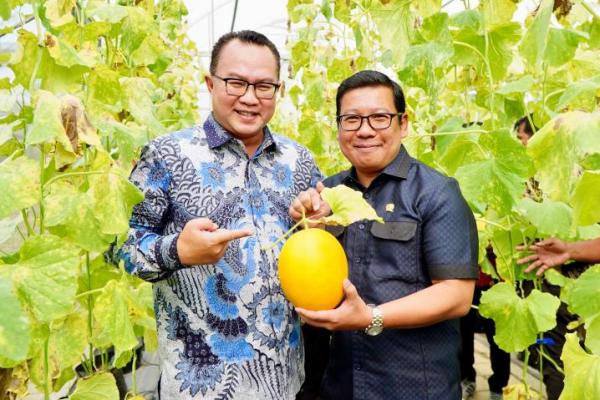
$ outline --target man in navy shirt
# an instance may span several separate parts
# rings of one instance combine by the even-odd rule
[[[347,227],[328,227],[344,246],[349,262],[349,280],[344,283],[345,299],[335,310],[321,311],[296,309],[305,323],[333,331],[328,364],[319,395],[324,399],[450,399],[455,400],[461,397],[459,358],[460,335],[458,318],[468,313],[477,276],[478,242],[474,218],[455,180],[441,174],[410,157],[401,143],[408,130],[404,96],[400,86],[380,72],[362,71],[345,80],[339,87],[336,101],[339,145],[352,167],[325,180],[325,186],[345,185],[359,191],[386,223],[359,221]],[[303,207],[314,219],[330,213],[329,207],[319,196],[320,186],[300,193],[290,207],[290,217],[299,219]]]

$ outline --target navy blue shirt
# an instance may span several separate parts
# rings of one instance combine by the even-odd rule
[[[360,221],[349,226],[328,228],[344,246],[349,262],[349,278],[365,302],[379,305],[409,295],[430,286],[432,280],[477,278],[478,240],[474,217],[462,195],[456,180],[445,176],[409,156],[403,146],[399,154],[366,189],[360,184],[353,168],[324,180],[325,185],[331,187],[342,184],[362,192],[364,197],[384,220],[385,224]],[[332,334],[329,364],[324,378],[321,395],[325,399],[394,399],[398,400],[449,399],[461,399],[459,353],[460,336],[458,320],[454,319],[417,329],[386,329],[378,336],[368,336],[361,331],[339,331]]]

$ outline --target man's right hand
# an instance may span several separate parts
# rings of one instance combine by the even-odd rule
[[[531,263],[525,270],[526,274],[537,269],[536,275],[540,276],[548,269],[561,265],[568,261],[571,257],[568,251],[568,245],[564,242],[555,238],[551,238],[536,243],[528,247],[524,246],[517,246],[517,250],[522,251],[529,251],[534,253],[518,260],[516,264],[520,264]]]
[[[222,258],[230,241],[233,240],[253,235],[253,232],[249,230],[235,230],[219,229],[217,225],[207,218],[196,218],[187,222],[179,236],[176,246],[180,262],[185,265],[213,264]]]
[[[305,191],[300,192],[290,205],[288,212],[291,218],[295,221],[299,221],[302,217],[303,210],[307,218],[316,220],[331,215],[331,207],[321,198],[320,193],[325,187],[322,182],[318,182],[316,188],[311,188]]]

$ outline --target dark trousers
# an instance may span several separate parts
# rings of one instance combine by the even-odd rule
[[[552,343],[543,345],[543,351],[548,356],[561,368],[563,368],[563,364],[560,358],[565,341],[565,335],[568,331],[566,326],[571,322],[578,319],[568,312],[566,304],[561,302],[560,306],[557,313],[557,325],[551,330],[544,333],[544,338],[551,339]],[[548,400],[558,400],[564,387],[564,376],[552,363],[545,359],[542,359],[542,374]],[[558,286],[551,285],[544,280],[542,283],[542,291],[552,294],[559,298],[560,290]],[[535,363],[537,368],[539,364],[539,355],[538,350],[539,346],[530,346],[530,358]],[[531,291],[531,282],[524,284],[526,294]]]
[[[495,332],[494,320],[480,317],[477,309],[471,308],[468,314],[460,319],[461,336],[462,340],[461,361],[461,379],[467,379],[475,382],[476,372],[474,368],[474,334],[481,323],[490,347],[490,358],[492,371],[493,373],[488,380],[489,389],[493,392],[501,393],[504,386],[508,384],[510,373],[510,354],[503,351],[496,344],[493,339]],[[482,292],[481,288],[476,287],[474,295],[473,304],[478,306]]]
[[[319,398],[319,394],[322,381],[328,362],[329,354],[329,348],[331,332],[322,328],[318,328],[305,324],[301,327],[304,341],[305,355],[305,381],[300,391],[296,396],[296,400],[315,400]]]

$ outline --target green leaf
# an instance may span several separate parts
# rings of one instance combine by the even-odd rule
[[[526,75],[516,80],[506,83],[496,92],[500,94],[520,93],[524,93],[529,91],[533,85],[535,81],[531,75]]]
[[[33,122],[31,129],[27,137],[26,144],[29,145],[53,142],[55,138],[58,138],[62,136],[66,137],[66,133],[62,123],[61,112],[61,101],[53,94],[46,91],[39,91],[36,103]]]
[[[600,264],[589,268],[577,278],[570,289],[568,301],[569,308],[573,313],[578,315],[585,321],[586,335],[586,346],[596,354],[600,354]]]
[[[321,4],[321,8],[320,10],[321,12],[329,22],[333,14],[332,12],[331,5],[329,0],[322,0]]]
[[[496,269],[499,276],[506,282],[514,282],[525,279],[532,279],[533,273],[526,274],[523,272],[526,266],[516,265],[516,259],[520,257],[517,256],[515,246],[529,242],[535,234],[535,230],[532,226],[514,225],[507,230],[501,229],[494,229],[490,238],[494,253],[497,256],[496,261]]]
[[[388,46],[392,52],[396,65],[400,66],[404,66],[404,58],[410,47],[410,41],[413,31],[413,22],[414,18],[410,10],[410,2],[402,0],[391,0],[385,5],[374,1],[369,11],[372,18],[378,29],[381,36],[382,42]],[[394,20],[394,24],[389,22]]]
[[[102,252],[114,239],[114,235],[102,233],[102,226],[97,218],[97,210],[92,191],[86,193],[80,192],[70,184],[58,181],[51,186],[48,194],[44,197],[45,223],[50,232],[90,252]]]
[[[520,32],[521,28],[519,24],[514,22],[498,26],[488,33],[488,39],[489,43],[488,48],[488,56],[493,78],[496,81],[503,79],[506,74],[508,67],[512,63],[513,46],[517,43],[520,38]],[[482,53],[486,50],[484,46]]]
[[[544,54],[544,59],[549,65],[558,67],[563,65],[569,61],[574,57],[577,47],[580,41],[584,40],[581,34],[563,28],[559,29],[551,27],[548,32],[547,45]]]
[[[555,269],[551,268],[544,272],[544,278],[552,285],[558,286],[562,288],[568,286],[566,285],[571,285],[574,280],[563,275]]]
[[[67,315],[73,307],[77,288],[76,276],[78,272],[79,258],[79,251],[74,247],[65,243],[60,238],[50,235],[42,235],[28,238],[20,249],[20,258],[12,275],[13,281],[19,295],[31,309],[37,320],[44,322],[49,322]]]
[[[595,94],[598,89],[600,89],[600,74],[591,78],[571,83],[560,97],[557,106],[556,104],[556,109],[560,110],[567,105],[573,103],[577,105],[576,101],[581,100],[590,104],[589,109],[595,109]]]
[[[579,339],[576,333],[570,333],[565,336],[566,340],[561,357],[564,365],[565,378],[563,391],[560,398],[564,400],[595,399],[600,398],[600,356],[597,354],[590,354],[585,351],[579,343]]]
[[[6,159],[0,163],[0,197],[0,218],[5,218],[14,212],[34,205],[38,203],[41,197],[40,184],[40,171],[38,163],[26,157],[21,157],[14,159]]]
[[[78,380],[76,389],[69,398],[71,400],[119,400],[119,392],[113,375],[109,373],[99,373],[89,377]]]
[[[49,55],[54,59],[57,65],[63,66],[69,68],[77,65],[87,67],[91,67],[95,66],[97,62],[96,57],[97,53],[88,47],[85,47],[78,51],[71,45],[60,38],[51,35],[47,32],[46,44]]]
[[[30,337],[29,321],[24,313],[18,300],[12,290],[11,280],[0,278],[0,314],[3,318],[0,318],[0,367],[12,367],[10,364],[19,362],[25,360],[27,356],[29,347]],[[12,363],[4,365],[3,360],[7,359]]]
[[[510,0],[483,0],[478,6],[483,16],[485,25],[488,29],[491,27],[504,24],[510,22],[516,10],[516,3]]]
[[[427,17],[438,12],[441,8],[442,2],[441,0],[423,0],[413,3],[419,15],[423,17]]]
[[[462,192],[468,202],[482,211],[485,203],[502,214],[509,212],[513,206],[521,197],[524,192],[525,186],[525,179],[511,171],[510,167],[503,162],[492,159],[478,162],[461,166],[456,172],[455,178],[459,181]]]
[[[2,244],[11,238],[15,232],[16,228],[21,220],[21,216],[14,216],[16,217],[1,219],[0,222],[0,245]]]
[[[481,298],[479,309],[481,315],[487,318],[492,318],[496,324],[496,332],[494,339],[498,346],[507,352],[522,351],[535,342],[538,334],[552,329],[556,324],[556,313],[560,304],[560,300],[551,294],[541,292],[535,289],[524,299],[518,296],[513,286],[505,282],[501,282],[484,292]]]
[[[150,35],[145,38],[141,44],[132,54],[132,60],[136,66],[151,65],[156,63],[159,58],[165,54],[167,50],[164,45],[160,38],[156,35]]]
[[[327,70],[327,80],[335,82],[340,82],[351,75],[352,75],[352,70],[351,66],[352,60],[350,59],[344,59],[336,58],[331,61],[329,68]]]
[[[567,204],[550,200],[546,200],[542,203],[536,202],[529,198],[525,198],[518,203],[515,210],[520,213],[536,227],[538,235],[545,237],[552,237],[571,238],[575,235],[572,231],[573,211]]]
[[[0,89],[0,117],[4,114],[12,114],[15,109],[17,105],[17,95],[8,90],[4,89]]]
[[[536,178],[542,191],[552,199],[567,202],[570,198],[578,178],[574,172],[579,161],[585,159],[588,155],[600,152],[600,113],[569,112],[557,116],[550,121],[532,137],[528,143],[527,152],[533,159],[537,171]]]
[[[128,8],[124,6],[111,4],[107,4],[104,2],[100,2],[95,4],[88,11],[88,15],[101,21],[105,21],[110,23],[115,24],[119,22],[127,16],[127,12]]]
[[[154,105],[152,101],[152,92],[155,88],[154,84],[149,79],[143,78],[134,78],[122,77],[120,82],[123,92],[122,102],[139,124],[146,126],[156,135],[164,132],[166,130],[157,119],[154,113]]]
[[[118,281],[112,280],[107,285],[102,292],[96,299],[93,312],[95,318],[99,324],[100,331],[94,340],[97,347],[105,348],[113,344],[117,355],[123,352],[133,349],[138,343],[129,314],[129,299],[127,287]]]
[[[536,12],[536,15],[526,32],[521,42],[520,49],[521,54],[532,69],[539,67],[544,55],[548,41],[548,32],[553,5],[553,0],[542,0],[542,1]]]
[[[95,216],[100,224],[102,233],[106,234],[119,235],[125,233],[129,228],[129,221],[133,207],[138,203],[143,200],[143,195],[139,189],[128,180],[127,172],[115,165],[110,165],[111,161],[107,160],[108,155],[100,155],[94,163],[101,166],[98,170],[102,170],[106,174],[90,176],[90,195],[92,199]]]
[[[0,2],[0,17],[4,20],[9,20],[11,15],[12,5],[7,1],[2,1],[4,2]]]
[[[372,208],[370,204],[365,201],[360,192],[352,189],[344,185],[339,185],[332,188],[325,188],[321,193],[321,197],[328,203],[333,213],[328,217],[323,218],[322,222],[326,224],[347,226],[357,221],[364,220],[373,220],[380,223],[384,222],[382,218],[377,215],[376,211]]]
[[[97,67],[92,70],[89,76],[89,98],[96,102],[101,103],[103,108],[116,113],[122,110],[122,102],[121,100],[123,95],[121,86],[119,80],[119,75],[120,74],[103,65]]]
[[[579,225],[590,225],[600,221],[600,207],[598,207],[598,199],[600,199],[600,171],[585,171],[576,187],[572,202],[574,209],[574,214],[575,222]]]
[[[485,160],[487,155],[483,151],[481,147],[478,143],[478,137],[474,134],[463,134],[455,138],[446,148],[441,157],[438,158],[438,162],[445,167],[448,175],[454,176],[457,169],[463,165]],[[445,136],[439,136],[443,138]]]
[[[46,14],[46,18],[49,20],[53,27],[58,27],[73,21],[72,10],[76,5],[76,0],[47,0],[45,3]]]
[[[302,80],[304,87],[304,91],[306,99],[308,106],[318,111],[323,106],[325,99],[324,97],[325,89],[323,78],[320,74],[314,73],[310,71],[305,71],[303,75]]]
[[[81,311],[69,314],[66,319],[57,324],[53,324],[49,341],[49,347],[53,360],[56,364],[58,370],[63,370],[78,364],[81,362],[82,355],[88,345],[87,336],[88,331],[86,314]]]

